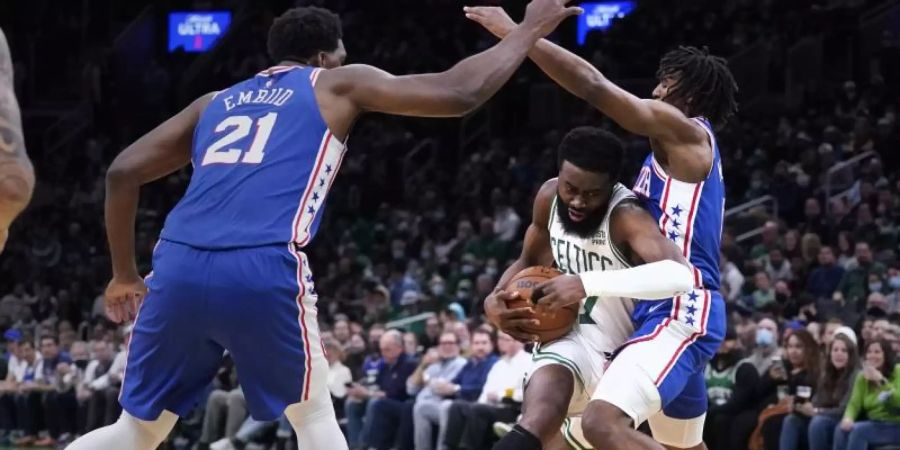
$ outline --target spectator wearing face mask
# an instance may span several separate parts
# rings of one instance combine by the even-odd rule
[[[775,358],[779,357],[777,337],[779,332],[777,323],[769,318],[764,318],[757,321],[755,336],[755,347],[751,353],[743,362],[750,363],[756,370],[759,378],[772,367]],[[758,383],[753,386],[755,401],[736,415],[732,424],[729,445],[725,448],[737,450],[746,450],[750,437],[757,425],[758,417],[763,408],[768,405],[759,398],[757,387]]]
[[[885,297],[887,308],[887,313],[891,314],[896,312],[900,312],[900,262],[894,262],[888,270],[887,277],[887,293]]]
[[[730,437],[733,433],[732,426],[737,416],[746,410],[755,413],[755,387],[758,383],[759,375],[755,367],[748,360],[742,359],[743,353],[740,349],[735,329],[729,328],[722,344],[707,366],[705,374],[709,404],[704,432],[704,441],[710,450],[726,450],[730,448]]]

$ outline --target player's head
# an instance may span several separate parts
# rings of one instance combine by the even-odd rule
[[[559,172],[557,198],[557,215],[566,231],[581,236],[589,236],[594,233],[603,220],[609,200],[619,176],[623,160],[624,150],[621,142],[611,133],[603,129],[592,127],[580,127],[572,130],[563,139],[558,150],[558,158]]]
[[[284,14],[275,19],[269,31],[267,47],[271,58],[276,62],[289,61],[325,68],[332,68],[341,66],[346,58],[346,53],[342,39],[342,28],[340,18],[335,14],[327,9],[316,7],[299,7],[287,10]]]
[[[701,116],[705,117],[716,127],[723,125],[737,110],[736,94],[738,87],[724,58],[710,54],[706,48],[700,49],[689,46],[681,46],[663,55],[656,75],[659,82],[653,92],[653,97],[664,101],[675,106],[690,117]]]

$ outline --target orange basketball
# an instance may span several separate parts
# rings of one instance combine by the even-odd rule
[[[535,286],[563,274],[554,268],[539,266],[534,266],[525,269],[516,274],[505,286],[503,290],[519,292],[519,297],[507,303],[507,307],[511,309],[522,308],[531,306],[535,308],[535,316],[540,322],[540,326],[523,328],[523,330],[537,335],[540,342],[549,342],[563,336],[569,332],[576,322],[581,304],[574,304],[556,312],[552,316],[542,307],[536,307],[534,303],[544,295],[540,292],[535,293]]]

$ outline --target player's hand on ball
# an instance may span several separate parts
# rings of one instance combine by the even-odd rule
[[[532,326],[539,326],[540,322],[535,316],[533,308],[516,308],[512,309],[508,308],[507,303],[519,297],[518,292],[512,292],[500,290],[492,293],[485,299],[484,306],[485,314],[490,322],[515,339],[522,342],[535,342],[539,337],[523,330],[523,327]]]
[[[109,283],[105,292],[105,307],[106,313],[109,319],[116,323],[120,323],[129,321],[135,318],[138,308],[147,292],[147,288],[142,278],[138,276],[128,277],[129,278],[115,277]]]
[[[551,279],[538,285],[535,289],[536,302],[538,306],[546,308],[550,312],[557,311],[565,307],[579,302],[586,297],[586,295],[582,281],[577,275],[562,275]],[[540,297],[536,297],[538,292],[544,294]]]
[[[491,33],[500,38],[505,37],[516,25],[502,7],[489,7],[479,6],[477,7],[464,7],[464,11],[467,18],[476,22],[481,25]]]

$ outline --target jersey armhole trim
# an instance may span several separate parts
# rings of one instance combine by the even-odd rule
[[[714,135],[711,129],[706,124],[703,120],[707,120],[703,117],[695,117],[691,118],[700,125],[706,133],[709,139],[710,151],[712,152],[712,156],[710,166],[704,179],[705,180],[709,179],[712,173],[715,166],[716,154],[715,150],[716,146],[716,140]]]
[[[548,231],[552,231],[553,225],[555,220],[557,205],[557,197],[554,197],[551,204],[550,211],[550,215],[548,219],[548,223],[547,227]]]

